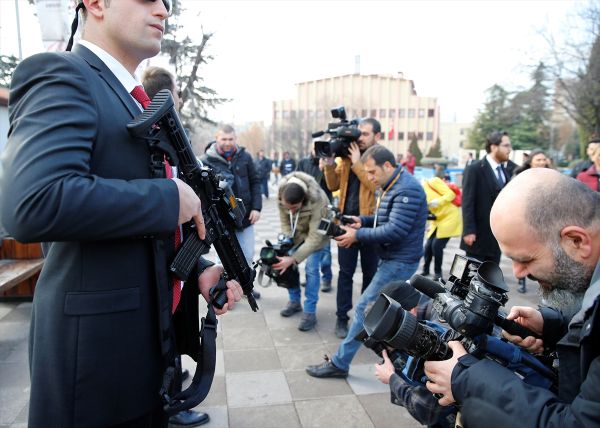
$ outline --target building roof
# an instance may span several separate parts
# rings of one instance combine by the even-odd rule
[[[9,89],[7,88],[0,87],[0,106],[6,107],[7,105],[8,107]]]

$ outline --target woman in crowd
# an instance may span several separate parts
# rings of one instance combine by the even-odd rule
[[[427,231],[427,242],[424,249],[424,263],[422,275],[429,275],[430,265],[433,258],[434,260],[434,279],[442,277],[442,271],[443,251],[450,238],[456,236],[460,236],[462,232],[462,218],[459,206],[455,205],[453,202],[457,196],[442,179],[436,177],[423,181],[423,186],[426,194],[429,210],[431,214]]]

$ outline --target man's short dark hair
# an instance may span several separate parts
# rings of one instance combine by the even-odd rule
[[[146,92],[151,100],[160,90],[167,89],[172,91],[174,84],[174,76],[170,72],[163,68],[154,66],[150,66],[143,71],[142,78],[142,83]]]
[[[557,243],[560,239],[560,231],[565,227],[571,225],[587,228],[594,226],[600,227],[600,193],[594,191],[581,182],[567,176],[561,176],[555,186],[544,186],[531,191],[527,194],[526,221],[540,242]]]
[[[225,134],[235,134],[235,130],[232,125],[226,124],[221,126],[220,126],[217,132],[221,132]]]
[[[500,145],[502,140],[502,137],[507,136],[508,136],[508,133],[504,131],[494,131],[487,136],[485,149],[487,153],[491,153],[491,146],[494,145]]]
[[[295,183],[289,183],[284,188],[282,196],[284,201],[292,205],[302,202],[305,198],[306,194],[303,188],[299,185]]]
[[[381,132],[381,125],[379,121],[373,118],[365,118],[360,121],[360,125],[367,124],[371,124],[372,128],[374,134],[377,134]]]
[[[374,160],[376,166],[382,167],[386,161],[390,163],[393,167],[396,167],[396,163],[394,154],[389,150],[381,145],[377,144],[368,148],[361,157],[361,161],[364,163],[370,158]]]

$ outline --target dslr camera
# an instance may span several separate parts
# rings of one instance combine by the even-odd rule
[[[328,205],[327,209],[328,211],[327,216],[320,219],[320,222],[317,231],[318,233],[334,238],[341,235],[345,234],[345,231],[339,227],[340,223],[344,225],[350,224],[354,223],[352,216],[342,215],[340,211],[336,206]]]
[[[294,265],[285,270],[282,275],[279,270],[273,269],[272,266],[278,262],[278,257],[288,256],[295,245],[293,238],[280,232],[276,244],[272,244],[269,240],[266,240],[266,246],[262,247],[260,251],[260,258],[257,264],[260,266],[259,277],[259,282],[261,282],[264,275],[275,281],[278,286],[285,288],[295,288],[300,286],[298,267]]]
[[[331,114],[334,119],[339,119],[338,122],[329,123],[327,130],[316,132],[312,134],[312,138],[318,138],[326,134],[330,136],[330,140],[315,141],[314,146],[316,156],[324,158],[331,157],[345,157],[349,155],[348,149],[351,143],[357,141],[361,135],[361,131],[358,128],[359,120],[355,119],[348,121],[344,105],[331,110]]]
[[[504,313],[498,309],[508,301],[508,288],[505,283],[502,272],[496,264],[488,261],[482,263],[472,258],[455,255],[448,280],[436,282],[415,274],[408,283],[433,300],[433,310],[448,326],[428,321],[420,321],[397,302],[385,294],[381,294],[364,319],[364,329],[355,337],[380,356],[382,349],[392,350],[393,360],[406,364],[410,361],[411,367],[395,367],[409,374],[410,381],[419,381],[423,375],[422,364],[428,360],[446,360],[452,356],[452,351],[446,342],[459,339],[469,353],[480,359],[487,358],[499,363],[514,371],[527,383],[548,388],[556,387],[556,375],[549,366],[551,362],[532,356],[515,345],[492,335],[497,326],[514,335],[524,337],[537,335],[514,321],[507,320]]]

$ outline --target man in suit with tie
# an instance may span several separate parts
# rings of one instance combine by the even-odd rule
[[[170,316],[177,296],[167,267],[174,251],[174,232],[180,224],[193,220],[202,239],[205,235],[200,199],[182,180],[153,177],[150,168],[150,148],[129,136],[126,126],[149,102],[133,73],[142,61],[158,53],[171,0],[80,0],[77,10],[84,9],[84,35],[72,52],[39,54],[22,61],[13,75],[9,108],[10,130],[0,172],[0,220],[9,233],[22,242],[44,241],[45,262],[34,296],[30,336],[30,360],[31,390],[28,426],[33,427],[167,427],[167,420],[160,395],[165,369],[172,364],[175,352]],[[220,267],[198,266],[199,279],[184,286],[198,287],[205,299],[221,273]],[[228,302],[219,313],[223,313],[241,297],[242,289],[234,280],[227,283]]]
[[[497,242],[492,233],[489,221],[489,215],[493,204],[497,196],[510,178],[501,163],[508,161],[511,150],[510,138],[506,132],[496,131],[487,136],[486,147],[487,155],[483,159],[474,161],[464,171],[462,195],[463,237],[460,246],[469,257],[473,257],[481,261],[492,261],[496,263],[500,262],[501,252]]]

